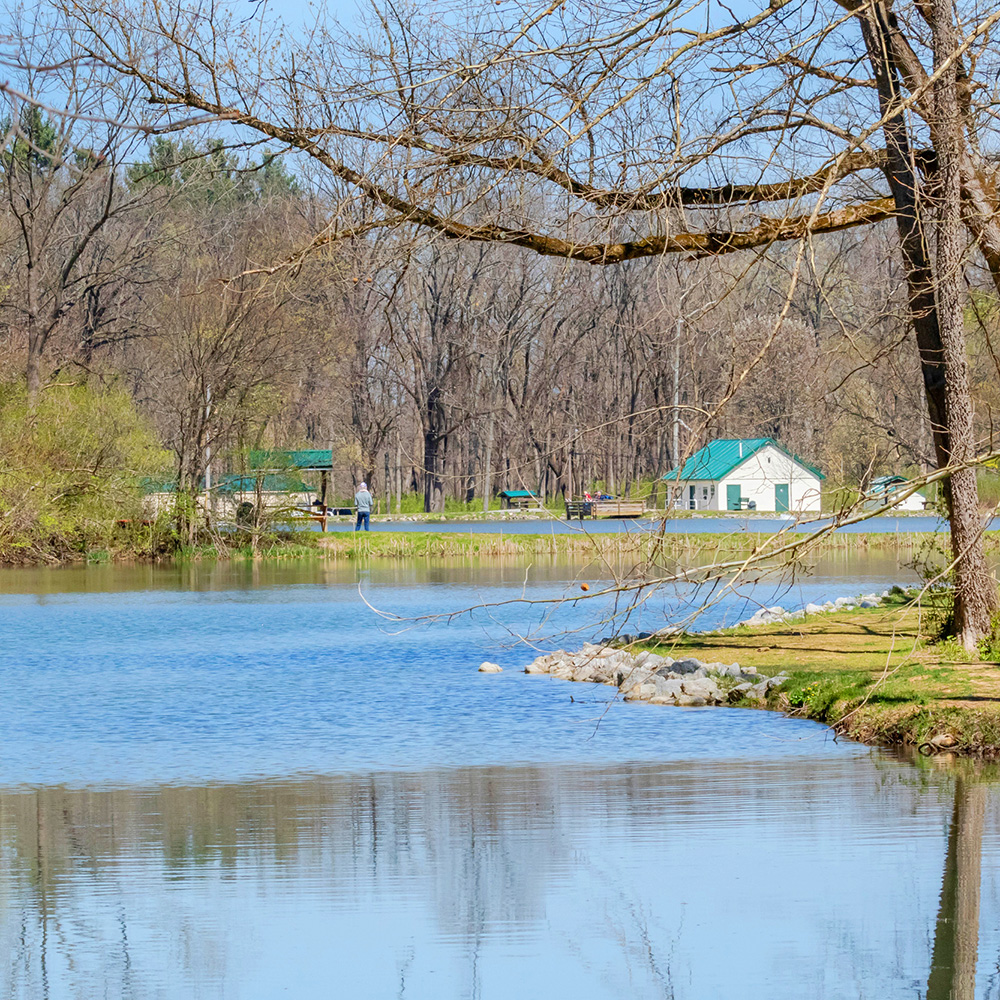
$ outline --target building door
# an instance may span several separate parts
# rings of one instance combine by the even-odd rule
[[[696,503],[695,498],[696,488],[693,484],[689,486],[688,509],[696,509]]]
[[[777,483],[775,486],[775,510],[778,512],[784,512],[789,510],[789,484],[785,483]]]
[[[741,510],[741,502],[742,490],[741,485],[737,484],[728,484],[726,489],[727,491],[727,510]]]

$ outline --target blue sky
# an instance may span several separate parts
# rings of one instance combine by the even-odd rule
[[[291,24],[313,17],[320,6],[324,7],[341,23],[348,24],[354,19],[359,9],[361,0],[327,0],[321,5],[312,0],[270,0],[266,5],[268,19],[279,19]],[[250,12],[261,5],[248,0],[242,0],[241,5]]]

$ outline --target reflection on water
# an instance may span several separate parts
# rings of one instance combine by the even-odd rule
[[[374,774],[215,786],[76,791],[54,788],[0,794],[0,848],[3,858],[0,952],[8,956],[4,997],[68,997],[472,997],[919,997],[935,1000],[973,998],[979,921],[978,852],[985,816],[995,830],[997,795],[983,784],[951,786],[951,778],[878,757],[827,761],[746,761],[596,768],[519,767]],[[988,853],[983,900],[981,983],[989,982],[999,943],[995,853]],[[939,911],[942,857],[948,858]]]
[[[506,584],[516,588],[528,582],[554,584],[581,579],[605,579],[611,570],[626,575],[635,563],[632,556],[608,555],[595,562],[563,554],[533,554],[529,557],[445,557],[415,560],[376,559],[362,563],[352,560],[251,561],[193,562],[184,564],[88,565],[12,568],[0,566],[0,594],[114,593],[149,590],[155,591],[220,592],[291,586],[356,587],[360,581],[373,586],[419,586],[446,585],[450,587]],[[799,573],[799,582],[815,580],[849,594],[870,581],[916,582],[911,547],[864,550],[835,550],[822,553],[809,563],[809,573]],[[714,550],[701,554],[705,564],[716,557]]]
[[[655,532],[661,529],[662,519],[609,519],[578,521],[567,521],[554,516],[550,518],[519,521],[457,521],[435,522],[379,520],[373,522],[374,530],[413,532],[438,531],[480,534],[603,534],[629,532]],[[773,533],[784,531],[812,532],[829,521],[813,521],[798,525],[793,519],[761,516],[737,517],[710,517],[696,515],[689,517],[672,517],[666,521],[666,532],[685,534],[696,533],[725,534],[738,532]],[[836,529],[842,533],[886,533],[940,532],[948,530],[946,522],[935,516],[877,517]],[[328,531],[354,532],[353,522],[346,520],[330,523]],[[1000,530],[1000,518],[992,520],[989,530]],[[318,525],[313,524],[303,530],[320,530]]]
[[[1000,871],[997,828],[1000,794],[983,773],[938,770],[939,759],[911,764],[829,739],[821,726],[768,713],[605,704],[609,690],[516,673],[482,677],[474,669],[487,656],[515,668],[529,658],[510,636],[573,627],[592,612],[568,605],[553,619],[522,605],[418,629],[390,628],[358,599],[358,591],[409,616],[515,595],[556,593],[598,569],[556,559],[523,564],[474,562],[90,568],[0,575],[4,643],[0,650],[0,996],[21,1000],[387,997],[430,998],[905,998],[969,1000],[1000,997]],[[873,589],[906,577],[887,554],[847,560],[838,552],[784,592],[786,603]],[[679,607],[673,593],[643,612],[662,617]],[[740,614],[741,596],[717,612]],[[770,604],[774,588],[750,592]]]
[[[7,629],[0,654],[0,784],[146,784],[162,782],[233,782],[252,776],[523,762],[602,762],[749,754],[824,754],[824,730],[816,724],[727,709],[711,714],[608,702],[614,691],[520,674],[541,647],[576,646],[609,626],[595,623],[595,603],[567,603],[555,610],[543,604],[502,603],[518,597],[545,598],[578,590],[579,563],[554,562],[539,565],[402,563],[387,565],[216,566],[38,573],[33,593],[0,595],[0,615]],[[889,584],[900,576],[894,561],[860,561],[850,577],[839,563],[795,584],[763,584],[729,596],[701,620],[707,625],[745,614],[757,603],[798,602]],[[669,590],[647,601],[628,622],[628,628],[659,627],[689,605],[691,592]],[[385,620],[360,600],[359,589],[372,604],[411,619],[491,601],[499,607],[417,628]],[[486,679],[475,670],[485,658],[501,663],[506,672]],[[717,736],[723,716],[726,739]]]
[[[954,800],[928,986],[925,1000],[974,1000],[976,973],[979,938],[981,879],[984,822],[988,791],[982,780],[960,774],[955,781]]]

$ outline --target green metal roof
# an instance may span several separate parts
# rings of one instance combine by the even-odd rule
[[[218,491],[222,493],[255,493],[259,477],[262,492],[275,493],[273,492],[298,493],[310,492],[310,488],[295,476],[285,474],[276,473],[256,476],[252,475],[245,476],[229,475],[222,477],[217,484]]]
[[[261,488],[263,492],[310,492],[311,488],[294,475],[279,473],[258,474],[258,475],[241,476],[234,474],[223,475],[213,480],[213,486],[219,493],[250,493],[256,491],[258,478],[261,478]],[[176,493],[178,489],[177,481],[159,481],[151,479],[140,480],[140,487],[145,495],[160,493]],[[198,483],[198,491],[204,490],[205,482],[203,477]]]
[[[149,495],[161,493],[176,492],[178,487],[176,481],[166,481],[145,477],[139,480],[139,486],[144,495]]]
[[[250,468],[256,470],[264,469],[269,470],[295,469],[302,470],[326,470],[332,467],[332,453],[330,449],[306,449],[304,450],[269,450],[251,451],[249,455]]]
[[[500,492],[499,496],[507,499],[524,498],[536,497],[538,495],[534,491],[526,490],[505,490]]]
[[[826,477],[816,468],[806,463],[779,445],[773,438],[757,438],[755,439],[716,439],[688,458],[680,469],[675,469],[662,476],[663,480],[710,480],[715,481],[720,480],[743,462],[767,445],[773,446],[822,479]]]

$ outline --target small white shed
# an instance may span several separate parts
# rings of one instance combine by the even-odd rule
[[[926,506],[926,498],[919,492],[915,491],[904,497],[903,495],[911,486],[910,482],[900,475],[888,475],[873,479],[866,493],[867,501],[866,506],[879,507],[890,504],[897,510],[902,511],[923,512]],[[895,497],[900,498],[892,503]]]
[[[674,469],[662,478],[669,484],[676,484],[674,491],[676,505],[685,509],[722,511],[754,509],[769,512],[818,512],[821,508],[822,473],[796,457],[770,438],[752,439],[716,439],[685,460],[680,469]]]

